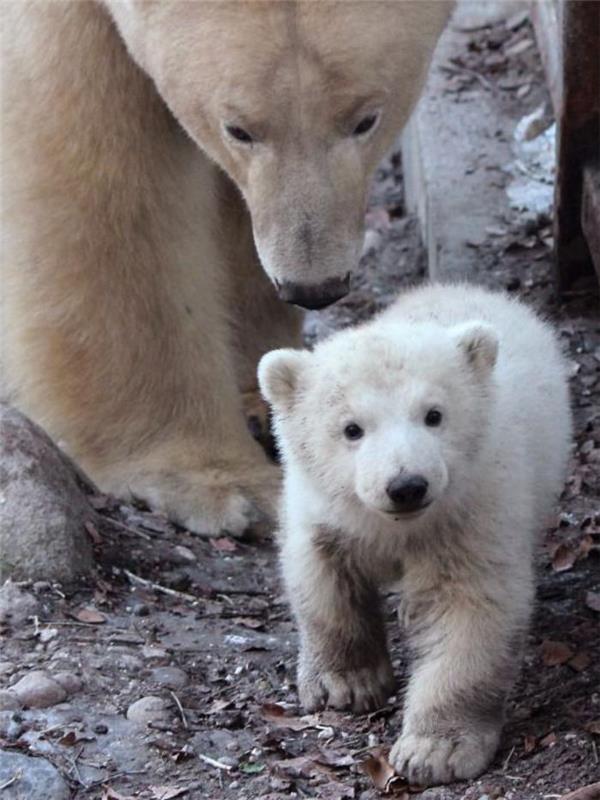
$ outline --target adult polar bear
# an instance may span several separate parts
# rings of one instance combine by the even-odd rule
[[[132,493],[193,530],[214,535],[223,529],[239,535],[272,503],[277,475],[248,433],[241,410],[241,393],[256,389],[255,366],[263,351],[297,343],[299,322],[296,310],[282,301],[319,308],[343,295],[360,249],[364,203],[371,173],[405,122],[420,90],[434,45],[448,15],[449,4],[438,0],[210,2],[203,0],[95,0],[50,2],[3,2],[3,144],[2,363],[12,400],[61,442],[103,489],[122,496]]]

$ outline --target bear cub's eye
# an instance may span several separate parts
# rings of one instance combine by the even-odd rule
[[[225,128],[229,136],[238,141],[242,143],[249,144],[253,143],[253,138],[249,133],[239,126],[227,125]]]
[[[437,408],[431,408],[425,416],[425,424],[430,427],[436,427],[440,425],[442,420],[442,414]]]
[[[373,129],[378,120],[379,116],[377,113],[373,113],[366,116],[357,124],[353,131],[352,135],[357,137],[364,135]]]
[[[349,440],[353,441],[362,438],[364,431],[358,424],[354,423],[350,423],[344,427],[344,436]]]

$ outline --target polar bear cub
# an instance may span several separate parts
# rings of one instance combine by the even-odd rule
[[[392,307],[368,324],[335,334],[311,352],[285,349],[267,353],[258,367],[261,390],[273,408],[275,429],[284,462],[285,476],[281,516],[283,575],[300,632],[298,683],[301,702],[310,711],[327,705],[364,711],[383,702],[394,687],[378,593],[379,586],[396,585],[402,598],[400,611],[415,657],[406,695],[403,729],[390,754],[395,769],[417,784],[433,784],[474,777],[486,768],[498,745],[506,697],[514,681],[531,610],[534,591],[533,557],[536,534],[562,486],[569,450],[571,425],[565,365],[553,330],[522,303],[469,285],[430,285],[403,294]]]

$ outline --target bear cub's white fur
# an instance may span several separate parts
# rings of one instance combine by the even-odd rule
[[[535,538],[562,486],[569,449],[571,426],[565,365],[553,330],[522,303],[499,294],[466,285],[431,285],[407,292],[372,322],[338,333],[309,351],[276,350],[263,357],[259,367],[260,388],[271,405],[285,472],[281,518],[283,575],[300,631],[298,682],[301,703],[310,711],[327,705],[364,711],[384,701],[394,686],[378,595],[380,585],[396,585],[402,598],[400,611],[415,657],[407,690],[402,731],[390,754],[394,768],[415,783],[426,785],[474,777],[487,766],[498,746],[505,700],[516,676],[534,594],[533,561]]]

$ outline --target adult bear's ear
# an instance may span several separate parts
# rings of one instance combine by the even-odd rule
[[[469,322],[457,326],[452,329],[455,340],[459,348],[463,353],[471,367],[481,373],[490,373],[496,363],[499,344],[497,333],[491,325],[483,322]]]
[[[278,349],[265,354],[260,360],[258,368],[258,381],[261,392],[266,401],[276,409],[290,410],[297,387],[300,374],[309,356],[308,352],[292,349]]]

